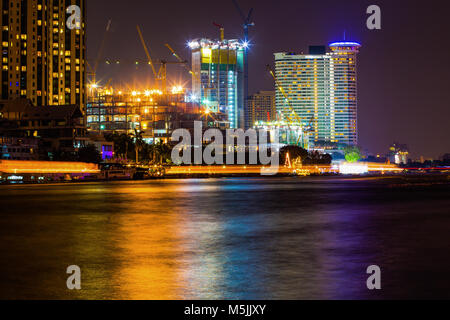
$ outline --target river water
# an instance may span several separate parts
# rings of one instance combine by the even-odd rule
[[[76,183],[70,184],[0,186],[0,299],[375,299],[398,298],[450,298],[450,184],[379,178],[346,179],[334,177],[288,178],[239,178]],[[77,264],[81,269],[81,290],[68,290],[66,286],[66,267]],[[366,267],[377,264],[381,270],[381,290],[368,290]]]

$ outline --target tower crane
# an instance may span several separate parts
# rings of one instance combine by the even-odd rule
[[[220,29],[220,40],[223,41],[224,39],[224,27],[221,25],[216,23],[216,22],[212,22],[214,23],[212,24]]]
[[[283,88],[279,83],[270,65],[267,65],[267,69],[273,78],[275,82],[276,88],[280,91],[283,96],[286,103],[287,107],[285,105],[284,109],[288,111],[284,115],[289,125],[294,126],[299,126],[301,134],[299,136],[297,142],[297,146],[300,142],[300,139],[303,137],[302,145],[307,146],[308,142],[307,133],[311,131],[310,126],[314,118],[310,120],[309,125],[308,123],[308,128],[304,129],[300,118],[295,111],[291,104],[291,102],[288,96]]]
[[[180,64],[184,64],[185,69],[193,76],[197,79],[198,79],[198,75],[194,72],[188,67],[188,61],[180,57],[168,43],[166,43],[165,46],[169,49],[173,56],[177,59]]]
[[[140,27],[137,25],[136,27],[142,44],[145,52],[148,59],[148,63],[151,67],[151,68],[156,81],[161,80],[160,76],[160,72],[156,72],[155,65],[154,67],[153,61],[150,55],[149,51],[142,34]],[[163,83],[163,87],[165,90],[165,86]]]
[[[248,105],[247,104],[248,96],[248,81],[249,77],[248,70],[248,52],[249,38],[248,31],[250,26],[255,26],[254,22],[251,22],[251,17],[253,12],[253,8],[250,9],[246,17],[236,0],[232,0],[235,7],[243,22],[244,44],[244,106]]]
[[[91,78],[90,83],[94,85],[96,85],[97,84],[96,79],[96,74],[99,63],[102,57],[103,52],[105,45],[107,36],[111,26],[112,20],[110,19],[107,24],[106,29],[99,48],[96,59],[94,62],[94,67],[91,66],[87,60],[86,61],[87,66],[89,70],[86,75]]]
[[[137,26],[137,30],[142,44],[144,48],[146,55],[148,59],[148,63],[151,67],[154,76],[156,81],[160,81],[161,83],[160,87],[164,93],[167,91],[167,64],[183,64],[187,69],[187,60],[184,60],[179,57],[167,43],[166,45],[172,53],[177,59],[179,61],[168,61],[164,59],[160,59],[155,61],[156,63],[161,65],[157,73],[155,65],[152,59],[148,48],[144,40],[141,30],[139,26]]]

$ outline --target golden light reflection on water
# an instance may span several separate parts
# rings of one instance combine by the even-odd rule
[[[204,249],[214,245],[210,236],[219,232],[218,222],[213,220],[200,223],[195,223],[195,217],[184,210],[182,202],[172,199],[171,194],[176,193],[178,199],[189,199],[189,192],[198,191],[197,186],[175,185],[163,188],[167,195],[167,199],[152,199],[156,187],[148,185],[140,188],[123,186],[115,190],[124,200],[121,205],[122,214],[115,216],[114,221],[117,226],[117,232],[123,236],[117,243],[120,253],[117,258],[120,262],[114,276],[114,287],[118,289],[116,294],[123,299],[177,299],[199,297],[217,297],[218,293],[214,288],[219,288],[221,275],[219,257]],[[185,288],[196,288],[194,292]]]
[[[2,205],[0,231],[0,251],[2,259],[0,266],[0,298],[15,299],[294,299],[367,297],[365,267],[368,262],[378,261],[399,237],[397,229],[389,229],[394,218],[405,217],[400,222],[412,230],[407,234],[420,235],[428,247],[440,246],[443,253],[447,243],[428,238],[429,233],[422,230],[423,222],[433,215],[432,229],[438,240],[447,238],[448,215],[443,210],[448,207],[448,189],[444,187],[429,189],[425,195],[434,202],[423,200],[423,188],[387,188],[393,183],[384,179],[372,180],[315,179],[301,180],[271,178],[267,179],[229,179],[175,180],[47,185],[6,186],[0,195]],[[411,237],[404,237],[397,244],[395,255],[386,257],[390,262],[401,257],[406,265],[422,263],[422,255],[411,255]],[[73,264],[80,265],[82,274],[82,290],[68,290],[66,286],[66,267]],[[409,293],[408,281],[400,293]],[[428,271],[437,271],[431,263]]]

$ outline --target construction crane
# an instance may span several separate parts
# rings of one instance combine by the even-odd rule
[[[102,56],[106,41],[107,37],[109,31],[111,26],[112,20],[110,19],[107,24],[106,29],[99,48],[96,59],[94,62],[94,67],[92,67],[87,60],[86,63],[89,70],[87,73],[87,76],[90,77],[90,82],[91,84],[96,86],[97,84],[96,75],[98,66]]]
[[[253,8],[250,9],[246,17],[236,0],[232,0],[235,7],[243,22],[244,44],[243,42],[244,50],[244,106],[248,105],[247,104],[248,94],[248,78],[249,80],[248,71],[248,49],[249,41],[248,30],[250,26],[256,25],[251,21],[251,17],[253,12]]]
[[[172,53],[179,61],[168,61],[164,59],[161,59],[154,61],[161,66],[156,72],[155,64],[152,59],[148,48],[144,40],[140,27],[136,25],[140,39],[145,51],[146,55],[148,59],[148,63],[151,67],[154,76],[156,81],[161,83],[160,87],[164,93],[167,91],[167,64],[182,64],[186,66],[188,62],[182,59],[175,53],[171,47],[167,43],[166,45]]]
[[[145,52],[148,59],[148,64],[150,65],[156,81],[161,80],[159,76],[160,72],[156,72],[155,65],[154,67],[153,61],[150,55],[149,51],[142,34],[140,27],[137,25],[136,27],[142,44]],[[165,90],[165,86],[163,83],[163,87]]]
[[[220,40],[223,41],[224,39],[224,27],[221,25],[214,22],[213,21],[213,25],[219,28],[220,32]]]
[[[189,73],[197,79],[198,79],[198,75],[191,70],[188,66],[188,61],[180,57],[168,43],[166,43],[165,46],[169,49],[173,56],[177,59],[179,63],[184,65],[185,68],[188,72]]]
[[[310,120],[308,127],[305,131],[300,118],[297,114],[292,106],[289,98],[282,86],[279,83],[270,65],[267,65],[267,69],[273,78],[274,79],[276,88],[280,91],[283,96],[286,103],[285,108],[284,106],[285,111],[289,111],[284,113],[284,117],[285,117],[287,122],[290,126],[294,126],[299,127],[301,133],[298,138],[297,145],[300,143],[300,140],[303,136],[303,140],[302,142],[303,146],[307,146],[308,140],[306,134],[311,131],[310,126],[314,118]]]

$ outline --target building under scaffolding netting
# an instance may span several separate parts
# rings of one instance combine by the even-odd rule
[[[278,129],[279,135],[279,144],[284,145],[297,145],[307,150],[311,147],[309,144],[307,132],[303,131],[300,124],[296,124],[290,123],[284,120],[279,120],[277,121],[259,121],[255,122],[254,127],[257,130],[266,130],[270,132],[270,136],[273,137],[275,136],[273,132]]]

